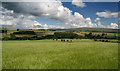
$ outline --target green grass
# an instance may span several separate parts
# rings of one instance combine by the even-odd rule
[[[2,41],[0,41],[0,70],[2,70]]]
[[[73,42],[72,43],[64,42],[57,41],[53,40],[38,40],[28,41],[30,40],[22,41],[3,41],[3,45],[2,43],[3,49],[2,47],[3,51],[3,69],[117,69],[118,67],[118,45],[119,44],[115,43],[95,42],[91,40],[87,40],[86,39],[82,40],[73,40]]]

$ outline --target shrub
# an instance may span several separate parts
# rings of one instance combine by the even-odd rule
[[[105,40],[100,40],[103,42],[105,42]]]
[[[69,40],[66,41],[69,42]]]
[[[94,39],[94,41],[97,41],[97,39]]]
[[[16,38],[17,37],[13,34],[10,34],[10,39],[11,39],[15,40]]]
[[[19,29],[16,30],[19,31]]]
[[[9,40],[9,37],[5,37],[1,40]]]

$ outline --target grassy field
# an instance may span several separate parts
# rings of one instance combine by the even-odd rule
[[[2,42],[3,56],[2,61],[3,59],[3,69],[117,69],[118,67],[118,45],[117,43],[99,42],[95,42],[92,40],[87,39],[83,39],[81,40],[73,40],[73,42],[72,43],[64,42],[57,41],[53,40],[38,40],[14,41],[4,41]]]

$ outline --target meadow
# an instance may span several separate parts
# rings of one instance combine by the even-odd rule
[[[88,39],[75,39],[71,42],[61,42],[59,39],[58,41],[52,40],[14,40],[2,41],[2,68],[5,69],[117,69],[118,67],[118,43],[104,42],[96,42],[92,40]]]

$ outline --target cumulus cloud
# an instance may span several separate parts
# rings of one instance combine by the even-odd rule
[[[82,8],[86,6],[85,3],[84,4],[82,0],[73,0],[72,3],[72,4]]]
[[[102,25],[100,21],[99,21],[96,23],[98,28],[108,28],[106,26]]]
[[[102,20],[100,18],[96,18],[94,21],[96,22]]]
[[[110,25],[106,25],[106,26],[101,24],[101,22],[99,21],[96,23],[98,29],[99,28],[108,28],[115,29],[119,29],[118,24],[116,23],[110,23]]]
[[[11,2],[7,3],[3,3],[2,8],[3,8],[2,13],[2,25],[11,26],[9,27],[17,28],[21,28],[25,29],[23,28],[30,29],[51,29],[55,28],[58,29],[56,28],[62,29],[67,28],[71,28],[88,27],[97,27],[101,25],[101,24],[99,25],[95,23],[92,23],[92,22],[91,18],[87,17],[89,18],[83,18],[85,17],[81,14],[77,12],[73,12],[75,13],[73,15],[72,12],[69,8],[63,6],[61,1],[57,0],[54,0],[54,2],[49,2],[52,0],[47,0],[47,2],[26,2],[20,3],[22,2],[13,3]],[[63,25],[52,25],[44,23],[44,25],[34,20],[31,19],[35,19],[39,17],[46,17],[50,19],[54,19],[59,21],[65,24]],[[112,15],[116,15],[114,14],[112,13]]]
[[[49,2],[45,2],[33,3],[34,2],[30,3],[4,3],[3,6],[8,9],[14,10],[16,13],[20,13],[33,15],[39,17],[41,16],[50,18],[51,19],[55,19],[60,21],[63,22],[69,21],[69,19],[72,15],[71,11],[72,13],[72,11],[65,7],[63,7],[61,2],[59,1],[54,0],[57,2],[51,2],[47,1]]]
[[[118,27],[119,29],[118,24],[114,23],[112,23],[106,27],[109,28],[116,29],[114,28],[118,29]]]
[[[86,23],[88,23],[88,25],[86,26],[93,27],[97,27],[97,25],[92,23],[92,21],[90,17],[86,18]]]
[[[98,15],[100,17],[109,18],[114,17],[114,18],[118,17],[118,12],[113,12],[113,13],[109,11],[104,11],[106,12],[97,12],[96,15]]]
[[[2,16],[0,18],[2,21],[0,24],[1,25],[3,26],[1,27],[8,28],[15,28],[28,29],[53,29],[58,28],[62,29],[66,28],[63,26],[49,25],[45,24],[43,25],[38,22],[34,20],[30,20],[33,19],[35,19],[35,16],[31,15],[26,16],[22,14],[17,14],[13,12],[15,11],[11,10],[8,10],[3,8],[2,11]]]
[[[12,10],[17,14],[21,14],[32,15],[36,17],[46,17],[52,19],[58,20],[64,23],[64,24],[68,24],[70,28],[71,25],[71,28],[75,24],[80,27],[82,26],[86,26],[89,27],[88,23],[86,23],[86,19],[81,14],[77,12],[74,13],[74,15],[72,15],[72,11],[68,9],[69,8],[63,6],[61,2],[58,0],[53,0],[56,2],[51,2],[48,0],[48,2],[41,2],[37,3],[31,2],[33,3],[28,2],[22,3],[3,3],[3,7],[9,9],[7,10]]]

